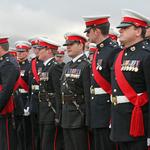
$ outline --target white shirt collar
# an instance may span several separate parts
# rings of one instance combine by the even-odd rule
[[[77,61],[82,55],[83,57],[83,53],[79,55],[72,59],[73,63]]]
[[[53,59],[53,57],[50,58],[49,58],[45,61],[44,62],[44,66],[46,66],[47,65],[49,61]]]

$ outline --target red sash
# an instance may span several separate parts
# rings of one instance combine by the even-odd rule
[[[27,84],[20,75],[19,78],[17,82],[16,83],[15,88],[14,86],[14,91],[16,91],[19,87],[20,86],[26,91],[28,92],[29,90],[29,88]]]
[[[7,115],[5,114],[9,113],[13,112],[14,108],[14,102],[13,101],[14,97],[12,94],[8,101],[6,105],[0,113],[2,115]],[[20,75],[14,87],[13,91],[16,91],[19,87],[20,85],[24,90],[29,91],[29,88],[25,81],[21,78],[21,77]],[[2,85],[0,85],[0,91],[2,91]]]
[[[118,84],[120,88],[123,93],[134,106],[132,113],[130,125],[130,135],[134,137],[143,136],[144,134],[144,126],[143,115],[142,111],[141,106],[145,105],[148,101],[148,97],[147,92],[142,93],[144,94],[138,95],[137,94],[133,88],[130,85],[126,79],[122,71],[121,70],[122,59],[125,49],[121,51],[118,56],[115,63],[115,74],[117,81]]]
[[[34,76],[37,83],[39,84],[40,80],[38,74],[36,67],[36,59],[33,59],[32,62],[32,68],[33,76]]]
[[[11,96],[8,101],[6,105],[0,113],[0,115],[7,115],[5,114],[9,113],[13,112],[14,108],[13,96]],[[0,91],[2,91],[2,85],[0,85]]]
[[[109,94],[111,94],[112,90],[111,88],[111,84],[104,78],[96,68],[96,58],[98,50],[99,49],[97,49],[94,55],[92,63],[92,69],[94,76],[94,78],[96,82],[103,90]]]

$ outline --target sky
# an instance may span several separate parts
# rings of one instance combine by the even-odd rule
[[[40,35],[47,36],[52,40],[56,41],[60,44],[63,44],[64,40],[64,34],[68,32],[74,32],[83,33],[85,26],[82,16],[107,15],[111,15],[110,21],[112,26],[117,26],[121,20],[121,9],[127,8],[132,9],[141,13],[146,16],[150,17],[150,0],[0,0],[0,34],[6,34],[10,36],[11,46],[17,40],[26,40],[31,37],[36,35]]]

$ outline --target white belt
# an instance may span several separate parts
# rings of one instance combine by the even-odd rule
[[[104,94],[108,94],[101,88],[91,88],[90,90],[91,94],[97,95]]]
[[[19,92],[22,93],[27,93],[29,92],[23,89],[19,89]]]
[[[114,98],[111,94],[111,102],[115,104],[128,103],[130,102],[126,96],[114,96]],[[136,95],[140,95],[144,93],[139,93]]]
[[[32,90],[39,90],[39,85],[32,85]]]

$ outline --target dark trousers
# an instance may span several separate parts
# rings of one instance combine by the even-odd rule
[[[98,129],[93,129],[94,143],[94,150],[116,150],[116,144],[110,141],[109,134],[110,136],[110,129],[108,128],[96,128]]]
[[[148,150],[147,143],[146,139],[145,141],[143,140],[144,141],[140,141],[128,142],[122,142],[118,143],[120,150]]]
[[[55,146],[55,150],[65,150],[64,147],[64,139],[62,126],[61,128],[60,126],[56,128],[55,139],[54,141],[56,141],[55,144],[56,142]]]
[[[88,134],[89,138],[90,146],[90,150],[95,150],[94,147],[94,139],[93,130],[91,128],[89,131],[89,136]]]
[[[15,119],[16,126],[17,142],[17,150],[33,150],[32,141],[32,136],[31,132],[32,134],[31,121],[30,116],[16,116]]]
[[[77,128],[75,129],[63,129],[64,137],[65,150],[88,150],[89,146],[88,148],[89,145],[88,140],[88,132],[86,128]]]
[[[0,115],[0,150],[16,150],[16,141],[15,130],[13,125],[13,121],[11,117],[1,117]]]
[[[56,134],[55,136],[56,131],[56,127],[54,125],[48,124],[40,124],[40,142],[41,150],[54,150],[55,144],[55,138]]]
[[[32,113],[31,116],[31,126],[32,130],[31,128],[32,132],[32,150],[40,150],[40,135],[39,122],[38,115],[36,113]]]

